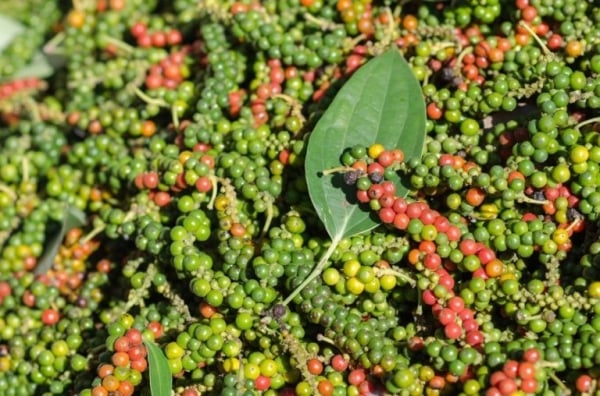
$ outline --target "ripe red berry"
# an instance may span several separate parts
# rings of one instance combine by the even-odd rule
[[[259,391],[265,391],[270,388],[271,384],[271,379],[268,377],[263,375],[259,375],[254,381],[255,388]]]
[[[466,319],[468,320],[463,320],[462,324],[465,331],[469,332],[470,331],[477,330],[479,327],[479,325],[477,321],[473,319]]]
[[[466,336],[466,342],[470,345],[475,347],[480,345],[484,342],[484,337],[482,333],[478,330],[473,330],[469,332],[468,332]]]
[[[576,380],[576,381],[575,385],[577,390],[582,393],[587,392],[591,389],[593,378],[586,374],[581,374]]]
[[[115,352],[127,352],[130,348],[130,342],[129,340],[126,336],[122,336],[117,338],[114,342],[113,347]]]
[[[154,189],[158,187],[159,181],[159,177],[157,173],[155,172],[148,172],[143,174],[143,186],[149,189]]]
[[[413,202],[409,203],[406,209],[406,213],[411,219],[415,219],[420,217],[421,213],[423,210],[423,208],[421,204],[417,202]]]
[[[311,358],[307,363],[307,367],[309,372],[314,375],[319,375],[322,373],[323,369],[323,364],[320,360],[316,358]]]
[[[171,197],[168,192],[162,191],[160,191],[156,193],[154,197],[154,201],[159,207],[163,207],[169,204]]]
[[[499,382],[497,386],[498,390],[500,391],[502,395],[512,395],[516,392],[518,388],[517,384],[513,378],[506,378]]]
[[[503,380],[509,377],[502,371],[497,371],[493,373],[492,373],[489,379],[490,385],[495,386],[496,386]]]
[[[455,339],[459,338],[462,332],[460,325],[454,322],[450,323],[448,323],[444,328],[444,333],[447,338],[451,339]]]
[[[331,365],[333,369],[339,372],[343,372],[347,369],[349,364],[347,360],[342,356],[344,355],[336,354],[331,360]]]
[[[422,294],[422,298],[423,302],[427,305],[433,305],[437,302],[437,298],[431,290],[427,289],[428,290],[424,290]]]
[[[405,199],[401,197],[399,197],[394,200],[394,203],[392,207],[396,213],[404,213],[406,210],[408,205]]]
[[[139,37],[147,32],[147,28],[145,24],[142,22],[135,22],[130,29],[130,32],[134,37],[139,38]]]
[[[528,378],[526,379],[522,379],[520,385],[520,389],[524,392],[529,394],[529,393],[533,394],[537,392],[538,384],[537,380],[534,378]]]
[[[395,218],[396,214],[391,208],[387,207],[384,207],[379,210],[378,215],[382,223],[389,224],[393,222]]]
[[[441,263],[441,259],[439,255],[435,253],[427,253],[424,258],[423,262],[426,268],[433,270],[434,270],[440,267]]]
[[[394,158],[392,152],[387,150],[382,151],[377,158],[377,162],[383,167],[386,168],[393,164],[394,162]]]
[[[523,360],[528,362],[535,363],[539,361],[541,357],[541,353],[538,349],[534,348],[530,348],[523,352]]]
[[[465,306],[464,300],[459,296],[454,296],[449,299],[447,303],[448,308],[457,313],[459,313],[463,311]]]
[[[367,191],[367,193],[370,199],[377,200],[383,195],[383,189],[381,185],[379,184],[373,184]]]
[[[377,162],[373,162],[367,166],[367,173],[370,175],[377,174],[375,173],[382,175],[384,174],[385,170],[383,166]]]
[[[169,45],[177,45],[181,43],[183,39],[182,35],[180,31],[175,29],[172,29],[167,32],[166,40]]]
[[[44,324],[50,326],[56,324],[60,319],[60,315],[59,311],[53,308],[46,308],[42,313],[41,319]]]
[[[212,183],[210,177],[206,176],[202,176],[196,180],[195,186],[198,191],[202,193],[206,193],[210,191],[212,188]]]
[[[368,203],[370,200],[370,198],[366,190],[357,190],[356,194],[357,200],[361,203]]]
[[[518,371],[518,376],[522,379],[529,379],[534,378],[536,373],[536,369],[534,363],[528,362],[522,362],[519,364]]]
[[[471,239],[465,239],[460,242],[459,247],[460,251],[465,255],[472,255],[476,253],[477,251],[478,245],[476,241]]]
[[[393,224],[395,228],[399,229],[400,230],[406,230],[407,227],[410,222],[410,218],[404,213],[397,213],[394,218]]]
[[[140,345],[142,342],[142,334],[139,330],[134,328],[129,328],[125,334],[126,337],[128,338],[131,345]]]
[[[456,316],[455,312],[448,308],[443,308],[439,313],[437,318],[440,323],[445,326],[446,325],[450,323],[455,322]]]
[[[167,43],[167,38],[165,33],[161,31],[157,31],[153,33],[152,33],[150,37],[151,37],[151,41],[153,46],[156,47],[164,47]]]
[[[507,360],[504,364],[502,370],[507,377],[512,378],[516,378],[518,371],[519,367],[519,363],[515,360]]]
[[[366,379],[366,375],[364,369],[360,368],[358,368],[351,371],[348,376],[348,381],[351,385],[355,385],[357,386],[362,383]]]

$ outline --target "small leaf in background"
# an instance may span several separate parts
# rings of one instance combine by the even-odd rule
[[[370,217],[370,213],[360,208],[357,204],[349,202],[346,193],[342,187],[342,175],[338,173],[323,175],[323,171],[340,166],[340,158],[345,149],[358,145],[368,146],[374,143],[382,143],[387,149],[398,148],[403,150],[406,160],[421,157],[424,145],[426,116],[425,105],[420,85],[414,76],[410,68],[398,50],[392,49],[372,59],[355,72],[337,94],[331,104],[317,123],[309,138],[305,163],[305,167],[308,190],[312,202],[330,237],[334,240],[368,231],[379,224]],[[406,195],[408,191],[398,176],[395,182],[398,195]]]
[[[168,361],[162,350],[154,343],[150,341],[144,341],[148,354],[149,380],[150,384],[151,396],[170,396],[172,388],[172,375],[170,370]]]
[[[42,51],[38,51],[34,56],[30,63],[26,66],[22,68],[13,75],[14,78],[24,78],[31,77],[44,78],[48,77],[53,74],[54,68],[47,57]]]
[[[54,71],[55,67],[54,63],[59,64],[54,58],[46,54],[41,49],[35,53],[30,63],[16,72],[11,78],[23,78],[30,77],[45,78],[50,76]],[[0,14],[0,57],[4,49],[12,43],[15,38],[26,30],[26,27],[18,21],[5,15]]]
[[[0,14],[0,53],[11,43],[16,36],[24,32],[25,28],[21,23],[16,20]]]
[[[46,272],[51,268],[55,258],[67,232],[73,228],[83,226],[86,221],[85,213],[75,206],[70,205],[66,205],[64,210],[62,223],[59,230],[51,236],[46,244],[45,250],[34,271],[36,275],[42,274]]]

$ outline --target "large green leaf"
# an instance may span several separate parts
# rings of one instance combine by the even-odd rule
[[[35,53],[35,54],[28,65],[23,67],[10,77],[13,78],[20,78],[33,77],[44,78],[49,77],[53,73],[55,65],[53,65],[53,60],[55,63],[55,59],[52,59],[40,50]],[[0,14],[0,57],[6,47],[7,47],[13,42],[16,37],[25,32],[26,28],[18,21],[5,15]]]
[[[51,267],[67,232],[73,228],[83,226],[86,222],[86,214],[78,208],[74,206],[66,204],[64,208],[63,219],[59,230],[48,239],[44,253],[40,259],[34,271],[35,275],[46,273]]]
[[[25,28],[21,23],[9,17],[0,14],[0,53],[11,43],[16,36],[24,32]]]
[[[148,354],[148,358],[149,378],[151,394],[153,396],[171,396],[172,386],[172,375],[169,367],[169,363],[163,352],[154,342],[148,341],[144,341]]]
[[[47,57],[42,51],[38,51],[34,56],[30,63],[15,73],[13,77],[18,78],[34,77],[41,78],[45,78],[51,76],[54,70],[52,65]]]
[[[387,148],[401,148],[404,152],[406,160],[422,156],[425,134],[425,105],[420,86],[408,65],[398,50],[392,49],[370,60],[353,75],[340,90],[313,130],[309,139],[305,162],[306,179],[311,200],[330,237],[335,240],[368,231],[378,224],[368,212],[349,200],[342,186],[342,176],[339,172],[323,176],[323,171],[340,166],[340,158],[345,149],[358,145],[368,146],[374,143],[381,143]],[[398,177],[394,182],[397,187],[397,195],[406,195],[407,189]]]

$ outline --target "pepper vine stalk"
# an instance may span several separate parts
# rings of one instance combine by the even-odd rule
[[[216,176],[210,174],[209,178],[211,182],[211,197],[209,202],[207,206],[208,209],[211,210],[214,208],[214,203],[216,199],[217,195],[218,179]]]
[[[307,22],[312,23],[318,26],[321,30],[326,31],[331,31],[344,26],[329,20],[327,20],[322,18],[318,18],[308,12],[307,12],[303,14],[303,16]]]
[[[587,125],[596,123],[600,122],[600,117],[594,117],[587,120],[581,122],[577,124],[574,128],[575,130],[579,131],[582,127]]]
[[[342,235],[336,235],[332,240],[331,244],[327,250],[323,255],[311,273],[305,279],[282,303],[282,305],[287,306],[310,282],[320,275],[327,265],[330,257],[332,256],[342,239]]]
[[[517,198],[517,202],[522,203],[526,203],[538,205],[545,205],[550,203],[550,201],[546,199],[544,200],[540,200],[529,197],[523,194],[520,194]]]
[[[106,223],[99,218],[98,218],[97,222],[92,230],[80,239],[80,243],[84,244],[92,240],[95,236],[104,231],[106,227]],[[133,204],[129,211],[125,215],[123,219],[123,223],[127,222],[133,219],[135,215],[141,213],[146,208],[140,207],[136,204]]]
[[[0,192],[4,192],[9,197],[11,201],[16,201],[18,197],[14,190],[12,189],[8,186],[2,183],[0,183]]]
[[[273,199],[270,195],[266,194],[262,194],[264,195],[260,198],[263,198],[266,204],[266,217],[265,222],[262,228],[259,240],[262,240],[267,233],[270,228],[274,213],[273,208]]]
[[[399,268],[393,267],[391,268],[377,268],[375,271],[376,275],[379,277],[386,275],[392,275],[406,282],[412,287],[416,287],[416,280],[411,277]]]
[[[65,35],[64,31],[58,33],[54,36],[43,46],[42,50],[45,54],[52,55],[58,55],[64,53],[63,49],[59,49],[59,47],[65,39]]]
[[[155,105],[159,107],[166,108],[170,108],[172,120],[175,129],[178,129],[180,124],[179,119],[179,115],[177,114],[177,110],[175,104],[170,105],[165,101],[161,99],[151,97],[145,93],[138,87],[132,84],[129,84],[130,89],[134,92],[134,94],[140,98],[141,100],[150,105]]]
[[[302,112],[301,106],[298,100],[286,94],[279,93],[272,95],[272,98],[281,99],[291,106],[291,114],[299,119],[302,127],[306,123],[306,119]]]
[[[169,300],[174,308],[183,316],[185,322],[190,323],[196,321],[191,314],[188,306],[185,302],[183,298],[176,293],[171,287],[170,283],[168,281],[164,284],[156,287],[158,292]]]
[[[315,376],[308,371],[308,361],[315,356],[310,354],[302,343],[287,330],[280,331],[282,345],[285,347],[297,362],[297,366],[305,380],[307,381],[313,390],[314,394],[319,394],[317,381]]]
[[[129,55],[130,54],[134,53],[135,49],[135,48],[121,40],[120,40],[108,35],[104,35],[100,38],[110,44],[114,45],[116,48]]]
[[[545,56],[549,57],[553,57],[554,55],[542,41],[539,36],[535,33],[527,23],[523,21],[520,21],[520,25],[531,35],[542,49],[542,52],[543,50]]]
[[[339,166],[341,167],[336,167],[328,169],[322,171],[322,176],[325,176],[336,173],[344,173],[349,172],[357,170],[356,169],[346,166]]]
[[[122,314],[127,313],[132,308],[137,305],[142,306],[144,305],[144,296],[150,287],[153,279],[158,271],[154,263],[150,263],[146,271],[141,287],[138,289],[134,289],[130,291],[128,300],[124,307],[118,311]]]

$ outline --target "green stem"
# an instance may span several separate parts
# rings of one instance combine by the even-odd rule
[[[0,248],[2,248],[13,232],[19,226],[21,222],[21,218],[19,217],[14,217],[11,222],[9,229],[8,229],[4,231],[0,232]]]
[[[349,52],[353,50],[360,42],[365,41],[367,37],[363,34],[362,33],[357,36],[352,38],[350,37],[345,38],[346,42],[344,42],[344,52]]]
[[[273,218],[273,202],[272,198],[267,198],[266,216],[265,223],[261,231],[261,235],[259,239],[261,239],[265,236],[269,229]]]
[[[462,50],[457,57],[457,59],[455,69],[455,73],[460,75],[460,68],[462,64],[462,62],[465,56],[472,53],[473,51],[473,47],[469,46]]]
[[[157,287],[157,291],[160,293],[170,301],[172,306],[183,316],[185,322],[190,323],[195,321],[191,314],[187,305],[183,299],[173,290],[168,282],[160,287]]]
[[[538,44],[542,49],[545,55],[549,56],[553,54],[541,40],[537,34],[530,28],[526,22],[521,21],[520,24],[522,26],[529,32],[536,41]]]
[[[61,44],[65,37],[65,33],[64,32],[60,32],[57,34],[48,41],[43,47],[43,52],[47,53],[48,54],[56,54],[57,47]]]
[[[552,53],[540,38],[531,28],[528,24],[522,21],[521,22],[521,27],[522,25],[537,42],[544,52],[545,55],[552,55]]]
[[[311,14],[307,12],[302,15],[307,22],[312,23],[318,26],[321,30],[328,31],[334,30],[339,27],[344,25],[342,25],[338,24],[326,19],[318,18]]]
[[[179,128],[179,117],[174,103],[171,107],[171,111],[172,121],[175,129],[178,130]]]
[[[338,166],[340,167],[336,167],[324,170],[323,172],[322,170],[322,175],[325,176],[335,173],[338,173],[354,171],[355,169],[351,167],[345,166]]]
[[[102,224],[96,227],[92,230],[86,235],[80,239],[80,244],[85,244],[91,240],[97,235],[101,233],[106,228],[106,224],[102,223]]]
[[[25,110],[29,112],[29,114],[33,121],[38,122],[40,122],[42,119],[39,109],[39,104],[30,97],[29,96],[22,99],[23,106]]]
[[[29,180],[30,172],[30,165],[29,161],[27,157],[23,157],[21,164],[22,168],[22,182],[26,184]]]
[[[153,279],[157,272],[157,270],[154,264],[149,264],[143,282],[142,286],[138,289],[133,289],[130,291],[128,300],[126,305],[122,310],[122,314],[129,312],[130,309],[139,304],[142,305],[144,301],[144,295],[150,287]]]
[[[2,183],[0,183],[0,192],[3,192],[7,194],[12,201],[14,201],[18,198],[16,193],[8,186]]]
[[[531,198],[523,194],[524,195],[520,195],[517,199],[518,202],[525,203],[540,205],[544,205],[549,203],[549,201],[547,200],[539,200]]]
[[[565,394],[569,395],[572,393],[570,389],[558,378],[554,372],[549,372],[548,374],[549,378],[553,380],[565,393]]]
[[[384,275],[392,275],[397,277],[409,284],[412,288],[416,287],[416,281],[408,275],[402,271],[398,269],[392,268],[380,268],[376,270],[376,274],[379,278],[380,277]]]
[[[213,175],[211,175],[210,178],[212,185],[211,199],[210,200],[207,206],[208,210],[212,210],[214,206],[214,201],[216,200],[218,187],[217,185],[218,181],[216,177]]]
[[[135,50],[132,46],[124,42],[123,41],[107,35],[102,35],[102,39],[118,48],[120,50],[128,54],[132,54]]]
[[[317,341],[321,342],[325,342],[337,347],[333,339],[332,339],[321,334],[317,334]]]
[[[583,121],[576,125],[574,129],[578,130],[582,127],[586,125],[598,122],[600,122],[600,117],[593,117],[593,118]]]
[[[281,99],[285,101],[286,103],[290,105],[291,109],[291,114],[299,119],[303,126],[306,121],[306,119],[302,113],[302,107],[298,100],[291,96],[286,94],[279,93],[272,95],[272,98]]]
[[[168,108],[169,106],[164,100],[150,97],[136,86],[130,85],[131,88],[136,95],[142,100],[148,104],[151,104],[159,106],[159,107]]]
[[[336,237],[332,240],[331,244],[320,260],[316,266],[306,279],[284,300],[282,304],[286,306],[315,278],[320,275],[322,271],[325,267],[329,259],[334,252],[340,242],[342,238],[341,235],[336,235]]]

